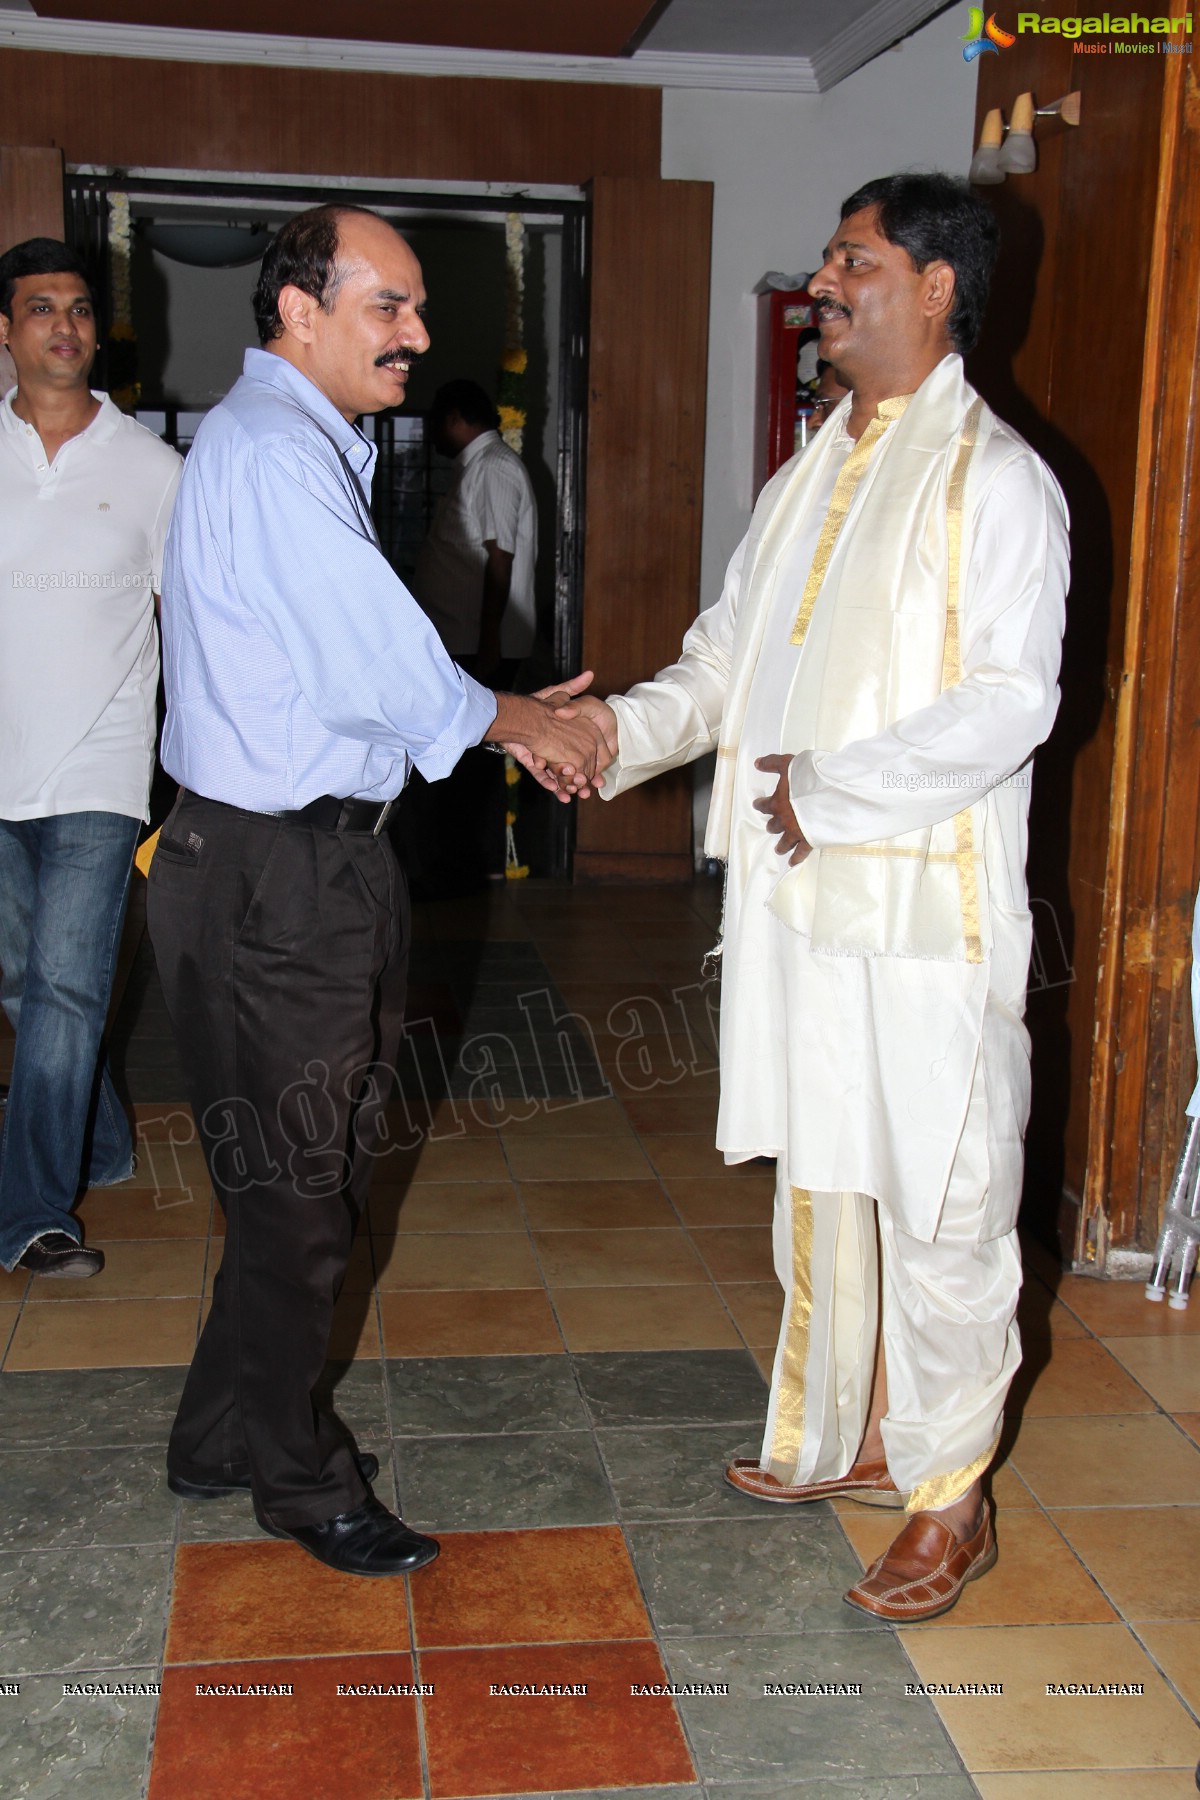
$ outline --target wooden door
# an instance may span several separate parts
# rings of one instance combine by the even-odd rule
[[[64,161],[61,149],[0,145],[0,253],[32,236],[47,236],[62,239],[64,231]]]
[[[703,483],[712,191],[709,183],[598,176],[592,185],[588,401],[582,639],[583,666],[595,669],[598,693],[619,692],[673,660],[698,607]],[[610,804],[591,800],[579,808],[574,867],[578,879],[688,880],[693,868],[690,770],[683,769],[634,790]]]

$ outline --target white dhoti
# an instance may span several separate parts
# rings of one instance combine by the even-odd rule
[[[890,1472],[915,1509],[943,1508],[964,1493],[992,1456],[1019,1348],[1014,1318],[1021,1274],[1015,1232],[1029,1091],[1029,1043],[1022,1021],[1032,931],[1024,878],[1031,753],[1054,721],[1067,566],[1065,509],[1053,479],[1027,447],[980,404],[948,357],[909,401],[887,401],[856,446],[845,433],[845,402],[800,464],[767,486],[719,604],[692,626],[680,662],[615,701],[621,754],[606,776],[605,797],[719,744],[707,849],[727,860],[718,1144],[730,1162],[771,1155],[779,1160],[774,1255],[787,1298],[761,1463],[786,1485],[838,1478],[855,1460],[866,1424],[878,1333],[883,1329],[889,1406],[882,1428]],[[791,802],[812,854],[789,869],[753,803],[776,785],[754,762],[779,751],[791,756]]]

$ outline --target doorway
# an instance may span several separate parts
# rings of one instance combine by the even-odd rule
[[[506,306],[511,292],[512,234],[505,225],[519,218],[526,418],[521,451],[538,501],[537,642],[519,682],[529,690],[577,669],[582,636],[583,438],[586,391],[586,203],[579,189],[408,191],[394,183],[293,183],[154,170],[114,171],[87,169],[68,173],[67,235],[92,272],[109,366],[96,365],[99,386],[138,386],[127,402],[140,420],[185,452],[205,411],[216,404],[240,374],[243,349],[255,341],[250,303],[262,250],[283,221],[300,210],[331,201],[368,206],[402,229],[424,267],[432,348],[414,371],[405,408],[362,421],[379,449],[372,510],[384,554],[406,584],[452,464],[437,455],[425,429],[425,414],[441,382],[466,376],[495,394],[505,347]],[[571,873],[576,809],[561,807],[526,777],[518,798],[517,859],[535,875],[567,880]],[[113,338],[113,243],[114,194],[127,202],[128,291],[124,306],[133,335]]]

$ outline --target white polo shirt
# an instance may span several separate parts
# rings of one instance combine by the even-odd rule
[[[100,410],[86,430],[65,443],[49,466],[40,436],[13,411],[14,388],[0,404],[0,818],[12,821],[94,810],[146,819],[156,733],[158,640],[152,597],[160,584],[163,547],[183,463],[176,453],[97,392]]]
[[[537,522],[536,505],[530,478],[522,460],[493,430],[476,437],[458,454],[452,486],[439,502],[413,578],[415,595],[452,656],[472,655],[479,650],[486,542],[492,540],[513,558],[510,592],[501,625],[501,656],[521,659],[532,649],[535,631],[534,575]]]

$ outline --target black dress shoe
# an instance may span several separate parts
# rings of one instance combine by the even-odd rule
[[[194,1500],[214,1499],[248,1492],[252,1489],[250,1475],[235,1477],[220,1476],[208,1481],[196,1481],[167,1472],[167,1485],[170,1491],[181,1497]],[[372,1452],[356,1453],[355,1459],[359,1474],[365,1483],[372,1484],[379,1472],[379,1460]]]
[[[435,1560],[441,1550],[437,1541],[408,1529],[402,1520],[387,1510],[372,1494],[360,1507],[310,1526],[286,1527],[277,1523],[256,1508],[257,1523],[273,1537],[291,1539],[327,1566],[338,1571],[365,1576],[393,1576],[412,1572]]]
[[[20,1257],[15,1266],[38,1275],[63,1278],[85,1278],[95,1275],[103,1269],[105,1261],[104,1253],[97,1249],[88,1249],[64,1232],[49,1232],[33,1240]]]

